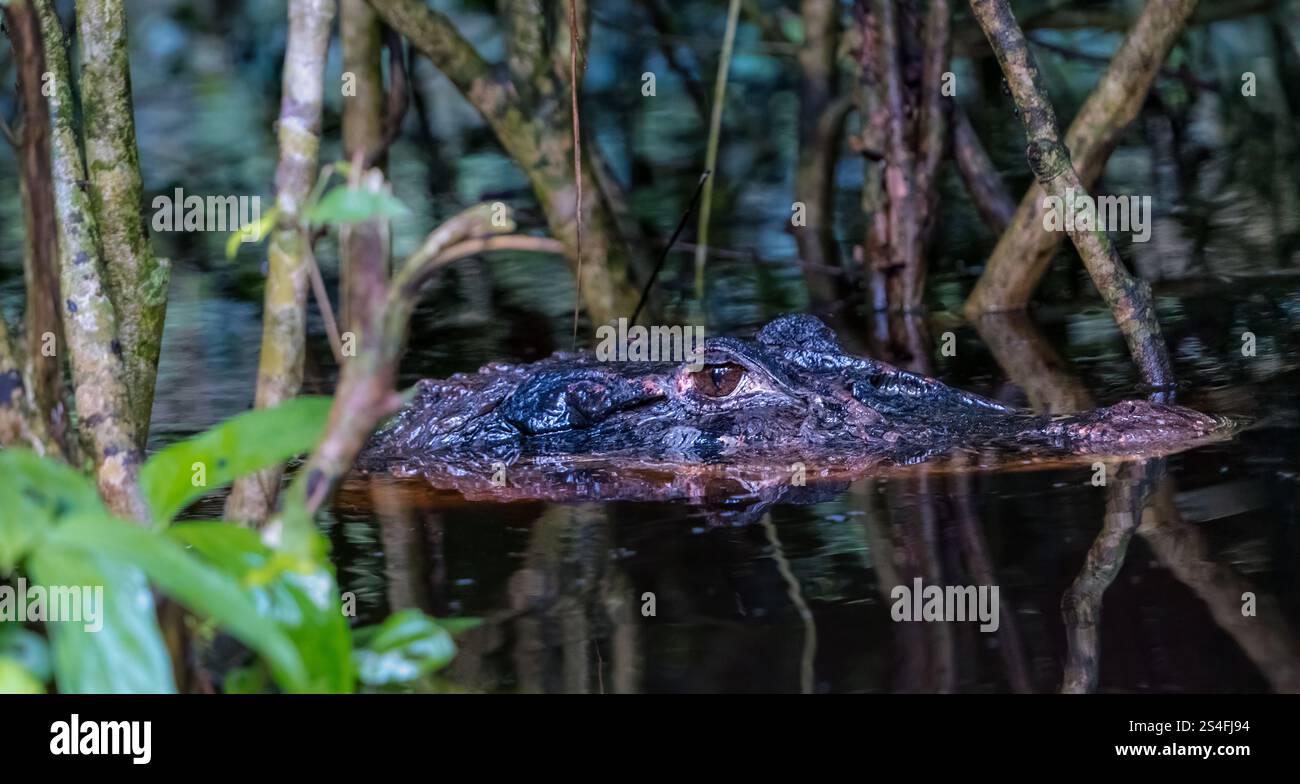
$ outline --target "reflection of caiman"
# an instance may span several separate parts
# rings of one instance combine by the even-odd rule
[[[490,364],[476,373],[420,382],[413,402],[370,442],[359,463],[364,470],[448,476],[485,475],[494,464],[602,462],[640,467],[708,464],[789,466],[792,461],[843,468],[917,463],[943,453],[1000,448],[1031,458],[1076,455],[1121,455],[1166,452],[1225,428],[1225,421],[1174,405],[1129,401],[1077,414],[1045,416],[1010,407],[875,360],[844,354],[830,329],[815,317],[797,314],[773,320],[752,340],[715,337],[706,341],[702,363],[602,362],[587,354],[562,354],[528,365]]]

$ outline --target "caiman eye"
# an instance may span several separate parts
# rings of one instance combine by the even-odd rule
[[[708,365],[701,370],[691,374],[694,390],[705,397],[719,398],[728,396],[736,389],[746,371],[742,366],[736,364],[728,363],[717,365]]]

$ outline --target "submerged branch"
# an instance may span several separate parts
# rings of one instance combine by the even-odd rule
[[[1034,58],[1006,0],[971,0],[971,6],[996,55],[1024,124],[1028,143],[1027,157],[1038,181],[1047,193],[1074,207],[1071,195],[1089,192],[1071,162],[1070,155],[1060,138],[1055,113],[1050,103]],[[1095,285],[1110,309],[1147,384],[1162,391],[1173,383],[1172,371],[1147,283],[1132,276],[1124,267],[1110,238],[1102,231],[1070,227],[1069,233]],[[1067,226],[1073,227],[1075,222],[1067,219]]]

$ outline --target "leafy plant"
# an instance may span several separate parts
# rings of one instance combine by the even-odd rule
[[[91,479],[65,465],[17,448],[0,451],[0,510],[0,574],[17,573],[44,585],[103,587],[102,600],[93,603],[94,623],[63,620],[46,623],[49,642],[22,627],[0,626],[0,691],[40,691],[51,677],[63,692],[175,692],[171,663],[158,624],[150,582],[190,610],[209,619],[258,654],[273,681],[282,691],[345,692],[356,688],[358,665],[392,683],[444,667],[456,650],[446,629],[419,613],[402,613],[361,637],[369,646],[355,653],[332,567],[325,557],[309,558],[270,546],[249,529],[222,522],[168,524],[191,500],[238,477],[310,449],[321,434],[331,405],[328,398],[299,398],[277,408],[239,415],[209,431],[160,451],[141,468],[141,486],[155,519],[153,528],[114,518],[102,502]],[[267,681],[254,669],[235,675],[236,686],[262,689]]]
[[[270,232],[275,225],[279,217],[279,209],[277,205],[264,213],[257,224],[242,227],[231,233],[226,245],[226,255],[228,259],[234,259],[242,243],[247,242],[261,242]]]
[[[407,609],[394,614],[379,625],[358,629],[355,634],[357,648],[355,656],[359,677],[366,686],[381,687],[410,682],[444,667],[451,661],[456,651],[452,631],[444,625],[416,610]]]
[[[308,223],[319,226],[359,223],[376,218],[392,218],[401,217],[409,212],[408,208],[391,193],[384,191],[376,191],[338,186],[326,192],[322,198],[308,209],[306,216]]]
[[[20,626],[11,623],[0,626],[0,693],[43,693],[43,685],[51,676],[48,646],[44,638]]]
[[[324,431],[331,403],[329,397],[298,397],[274,408],[249,411],[235,416],[199,436],[170,445],[151,457],[142,468],[140,479],[142,489],[157,523],[166,524],[191,501],[215,488],[228,484],[238,477],[284,461],[311,449]]]

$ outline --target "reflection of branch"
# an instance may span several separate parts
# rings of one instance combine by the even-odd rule
[[[787,593],[804,626],[805,632],[801,658],[800,675],[801,692],[810,695],[814,690],[814,665],[817,642],[816,627],[813,615],[801,592],[798,581],[790,567],[769,512],[764,514],[761,521],[772,549],[772,557],[776,565],[778,572],[787,585]]]
[[[989,555],[982,523],[971,502],[973,493],[970,473],[956,472],[947,477],[949,494],[968,571],[977,585],[996,586],[998,582]],[[1017,693],[1032,693],[1033,689],[1012,604],[999,595],[999,625],[996,633],[999,639],[999,652],[1004,661],[1011,686]]]
[[[1124,464],[1115,471],[1108,488],[1104,524],[1088,553],[1084,566],[1062,599],[1061,608],[1067,639],[1067,655],[1061,693],[1091,693],[1097,685],[1099,662],[1099,631],[1103,595],[1122,567],[1129,542],[1140,521],[1144,504],[1154,483],[1164,473],[1164,460],[1153,460]]]
[[[549,506],[532,527],[521,567],[509,579],[508,593],[511,609],[518,614],[513,623],[515,673],[521,691],[536,693],[554,691],[557,687],[568,693],[588,693],[594,684],[603,690],[603,659],[598,647],[609,622],[607,598],[608,582],[616,567],[609,558],[611,543],[609,521],[597,504],[569,506]],[[615,686],[624,687],[629,679],[616,674]],[[620,593],[627,601],[625,588]],[[630,620],[625,612],[621,620]]]
[[[1161,564],[1205,603],[1215,623],[1235,641],[1270,683],[1275,691],[1283,693],[1300,693],[1300,642],[1288,624],[1275,597],[1258,591],[1256,586],[1229,566],[1211,559],[1207,538],[1201,529],[1183,520],[1174,502],[1172,481],[1162,483],[1138,530]],[[1243,594],[1256,594],[1256,614],[1250,617],[1243,614]]]
[[[1094,407],[1094,402],[1079,378],[1069,371],[1064,361],[1025,312],[1009,312],[983,315],[972,320],[973,325],[1010,381],[1024,391],[1032,408],[1039,413],[1055,414],[1082,411]]]
[[[1300,692],[1300,645],[1280,611],[1275,598],[1259,592],[1233,569],[1211,559],[1204,532],[1183,520],[1173,498],[1175,487],[1172,477],[1161,479],[1149,505],[1143,512],[1138,530],[1161,564],[1205,602],[1215,622],[1228,633],[1279,692]],[[1079,379],[1066,370],[1062,361],[1025,313],[990,314],[974,320],[974,325],[1012,382],[1026,391],[1032,407],[1039,412],[1056,413],[1089,409],[1095,404]],[[1095,681],[1097,640],[1095,626],[1066,636],[1077,655],[1074,660],[1075,683],[1086,685],[1090,676]],[[1242,595],[1249,592],[1257,595],[1257,616],[1242,616]],[[1101,596],[1074,598],[1087,602],[1083,610],[1099,614]],[[1105,531],[1093,548],[1100,547]],[[1093,573],[1093,588],[1099,575]]]

